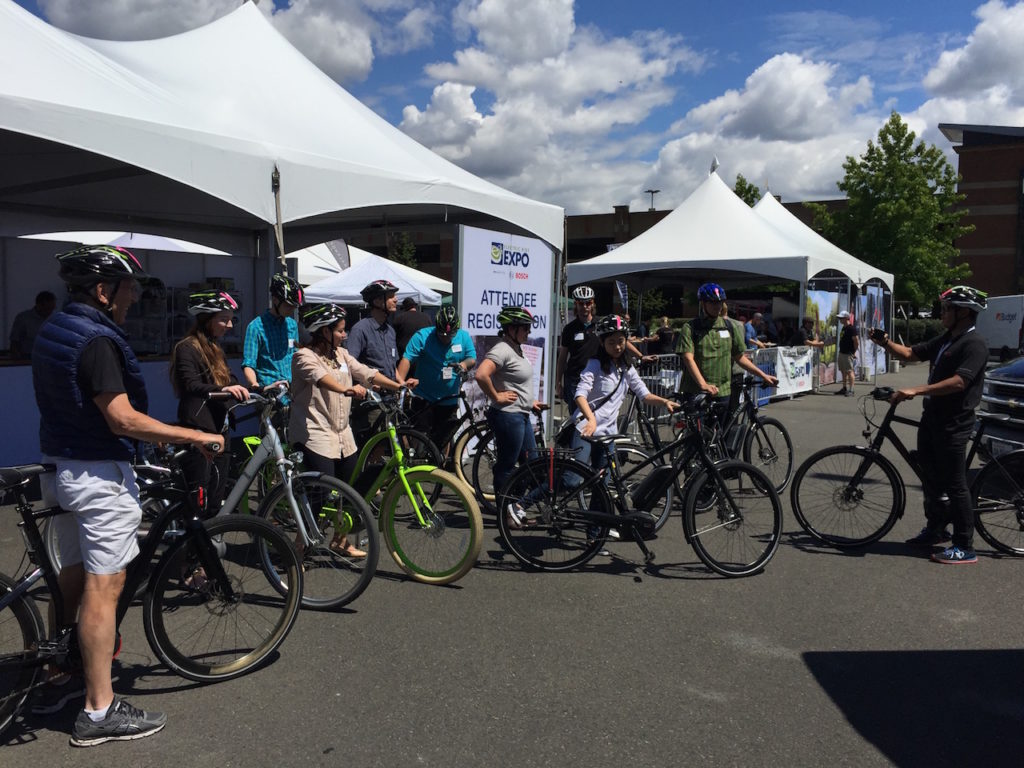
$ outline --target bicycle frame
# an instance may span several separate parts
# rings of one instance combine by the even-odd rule
[[[418,485],[418,494],[414,493],[409,481],[409,475],[420,472],[432,472],[436,467],[429,465],[421,465],[409,468],[405,467],[405,458],[391,411],[382,402],[379,396],[371,391],[367,394],[379,404],[386,422],[386,430],[373,435],[360,450],[354,470],[348,482],[353,485],[365,470],[368,459],[375,447],[384,440],[390,441],[392,455],[382,468],[364,495],[365,500],[373,507],[378,492],[385,491],[394,481],[396,475],[413,507],[418,521],[423,527],[431,524],[422,514],[421,503],[430,509],[430,501]]]

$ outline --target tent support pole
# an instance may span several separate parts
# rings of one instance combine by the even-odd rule
[[[281,219],[280,182],[280,173],[275,164],[272,176],[271,184],[275,202],[276,222],[273,229],[278,251],[277,255],[280,262],[281,269],[286,272],[287,268],[283,238],[283,227]]]

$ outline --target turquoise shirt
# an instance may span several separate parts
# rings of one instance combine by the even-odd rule
[[[454,369],[460,362],[477,357],[471,337],[463,328],[456,332],[447,346],[442,343],[433,327],[421,329],[414,334],[407,345],[403,357],[416,365],[415,377],[420,381],[414,391],[417,395],[431,402],[446,405],[455,405],[461,382],[454,370],[448,371],[449,376],[445,379],[445,368]]]

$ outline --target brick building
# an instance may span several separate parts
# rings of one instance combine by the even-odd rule
[[[939,129],[953,145],[958,157],[958,170],[962,179],[958,190],[966,196],[962,204],[970,212],[961,220],[975,226],[975,231],[959,239],[956,244],[960,251],[962,261],[968,263],[972,270],[971,284],[994,295],[1000,295],[1024,292],[1024,166],[1024,128],[958,124],[940,124]]]

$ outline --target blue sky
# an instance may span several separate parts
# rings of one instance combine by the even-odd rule
[[[940,122],[1024,125],[1024,2],[864,1],[854,4],[796,1],[699,3],[659,0],[629,3],[534,0],[261,0],[259,6],[281,33],[339,83],[409,135],[459,165],[519,193],[564,206],[571,213],[609,212],[617,203],[647,208],[646,188],[658,188],[657,208],[678,205],[704,178],[713,157],[720,159],[720,174],[730,185],[738,173],[788,200],[835,198],[845,156],[861,154],[894,108],[919,135],[956,157],[937,127]],[[168,36],[205,24],[239,6],[239,0],[20,0],[20,4],[62,29],[92,37],[135,39]]]

